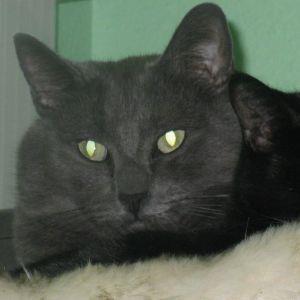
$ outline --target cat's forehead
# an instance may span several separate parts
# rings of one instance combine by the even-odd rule
[[[132,57],[118,62],[101,64],[98,71],[99,77],[99,86],[101,86],[101,92],[96,94],[100,106],[101,106],[106,119],[113,119],[114,122],[121,121],[133,121],[137,122],[142,121],[144,122],[151,121],[161,122],[173,119],[177,120],[184,116],[186,111],[191,109],[193,95],[190,97],[186,95],[187,89],[182,88],[177,84],[173,84],[162,75],[162,70],[156,67],[159,60],[159,56],[144,56],[142,57]]]
[[[98,113],[94,118],[101,119],[101,123],[98,129],[123,153],[129,157],[135,157],[142,140],[143,133],[151,131],[151,120],[153,113],[153,108],[151,96],[151,91],[149,94],[149,88],[151,73],[151,59],[142,57],[140,58],[132,58],[117,62],[102,63],[98,65],[96,76],[93,80],[95,86],[92,97],[96,100]]]
[[[94,124],[97,124],[97,131],[119,145],[129,156],[134,156],[139,146],[147,140],[155,139],[160,135],[170,130],[184,129],[192,123],[195,122],[199,123],[199,119],[193,115],[197,111],[194,106],[192,99],[188,99],[187,95],[177,85],[173,85],[165,81],[160,71],[156,67],[157,57],[145,57],[131,58],[118,62],[100,63],[92,66],[94,75],[91,81],[93,83],[92,88],[91,101],[87,105],[91,106]],[[91,68],[88,73],[91,74]]]
[[[103,84],[103,99],[99,99],[102,100],[104,112],[106,116],[117,117],[121,118],[124,117],[134,119],[142,115],[144,119],[147,117],[152,110],[151,99],[151,93],[147,93],[147,85],[149,82],[147,79],[148,75],[147,68],[140,70],[133,69],[116,71],[106,78]]]
[[[99,88],[95,90],[94,98],[96,96],[98,104],[101,108],[103,115],[107,122],[112,121],[116,124],[120,123],[135,124],[141,122],[145,124],[156,119],[162,119],[163,116],[170,117],[172,116],[170,109],[176,110],[176,102],[172,93],[172,88],[168,91],[165,85],[161,82],[160,75],[154,66],[158,58],[154,56],[138,57],[128,59],[113,63],[104,63],[99,66],[97,79]]]

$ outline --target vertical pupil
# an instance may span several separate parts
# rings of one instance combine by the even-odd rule
[[[174,131],[170,131],[166,133],[165,136],[167,143],[172,147],[174,147],[176,143],[176,135]]]
[[[94,155],[96,149],[96,145],[94,141],[88,141],[86,145],[86,150],[88,155],[91,157]]]

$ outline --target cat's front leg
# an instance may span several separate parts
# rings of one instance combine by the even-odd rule
[[[81,258],[78,252],[68,252],[61,254],[52,256],[41,260],[34,263],[25,264],[21,262],[19,266],[11,272],[12,276],[19,276],[25,273],[28,278],[30,279],[34,273],[39,273],[47,277],[54,277],[65,272],[67,272],[83,266],[87,264]]]
[[[55,277],[63,273],[75,270],[76,269],[81,268],[89,264],[94,264],[98,263],[103,264],[108,264],[117,263],[122,260],[122,255],[111,249],[109,253],[106,253],[106,251],[101,251],[101,247],[97,249],[93,247],[88,247],[78,250],[68,251],[66,252],[50,256],[33,263],[23,264],[22,262],[19,267],[11,272],[13,276],[18,276],[24,273],[30,278],[34,273],[38,273],[44,276],[49,277]]]

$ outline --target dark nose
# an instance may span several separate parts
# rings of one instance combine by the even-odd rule
[[[117,170],[116,174],[116,178],[118,189],[119,199],[123,206],[131,213],[137,218],[142,204],[146,199],[148,194],[149,186],[149,173],[146,168],[142,166],[131,160],[126,160],[128,161],[122,163],[121,167]]]
[[[137,220],[138,218],[138,214],[140,210],[142,202],[147,198],[147,194],[149,193],[144,192],[143,193],[131,194],[119,194],[119,197],[120,201],[127,210],[134,215]]]

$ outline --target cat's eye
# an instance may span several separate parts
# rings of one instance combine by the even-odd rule
[[[83,155],[90,160],[100,162],[106,159],[107,155],[107,148],[103,145],[92,140],[85,140],[78,143],[78,147],[80,151],[82,154]]]
[[[178,148],[180,147],[184,140],[185,136],[185,131],[183,130],[175,130],[173,131],[169,131],[167,132],[158,139],[157,145],[159,150],[163,153],[168,153],[172,152]]]

